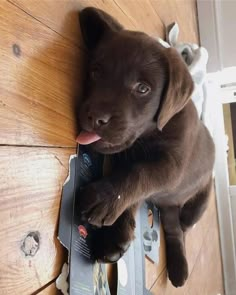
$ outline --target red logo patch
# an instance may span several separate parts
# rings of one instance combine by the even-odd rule
[[[88,234],[87,230],[86,229],[83,225],[79,225],[78,228],[79,233],[82,237],[86,239],[86,238]]]

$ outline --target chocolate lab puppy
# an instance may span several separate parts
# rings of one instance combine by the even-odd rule
[[[135,214],[140,204],[145,200],[150,200],[159,207],[165,236],[168,276],[174,286],[182,286],[189,275],[185,249],[185,232],[198,221],[206,208],[212,184],[212,172],[214,160],[214,146],[208,131],[199,119],[191,97],[194,86],[190,74],[178,53],[172,48],[166,49],[154,39],[144,33],[125,30],[117,21],[103,11],[93,8],[86,8],[80,12],[80,24],[83,38],[88,51],[88,73],[85,85],[84,100],[80,109],[79,118],[82,131],[76,140],[81,144],[90,144],[92,149],[111,157],[113,166],[111,175],[88,185],[79,196],[80,209],[89,223],[99,228],[93,255],[102,262],[115,262],[123,255],[134,237]]]

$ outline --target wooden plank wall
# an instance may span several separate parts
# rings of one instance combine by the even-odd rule
[[[144,31],[152,35],[164,37],[165,26],[176,20],[180,23],[180,40],[198,42],[196,4],[194,0],[179,1],[175,0],[64,0],[0,0],[0,7],[0,154],[0,238],[1,242],[0,263],[0,294],[22,295],[35,294],[57,294],[54,281],[58,275],[62,264],[65,259],[64,251],[56,239],[58,215],[62,185],[67,175],[69,155],[75,153],[76,124],[74,106],[75,100],[81,96],[83,71],[83,62],[85,55],[78,22],[78,11],[87,6],[93,6],[103,9],[118,19],[127,29]],[[159,276],[164,275],[165,263],[164,247],[162,246],[161,260],[157,268],[147,261],[147,286],[156,290]],[[30,256],[24,253],[27,243],[34,247]]]

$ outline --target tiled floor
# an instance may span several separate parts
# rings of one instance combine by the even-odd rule
[[[0,264],[0,294],[26,295],[31,294],[57,294],[54,282],[58,274],[63,260],[63,251],[56,238],[56,232],[62,182],[67,176],[69,155],[75,152],[75,123],[73,111],[73,98],[80,95],[84,52],[78,24],[78,10],[86,6],[94,6],[103,9],[114,16],[128,29],[144,31],[153,35],[164,37],[165,26],[176,20],[180,27],[180,39],[184,41],[198,42],[196,3],[192,0],[22,0],[0,0],[0,129],[0,173],[1,177],[0,190],[0,237],[1,241]],[[158,267],[147,261],[147,285],[154,294],[167,294],[210,295],[223,294],[223,284],[214,193],[210,205],[203,218],[189,234],[187,238],[187,253],[190,271],[190,277],[184,288],[174,289],[166,278],[164,246],[162,238],[161,257]],[[22,251],[21,246],[27,235],[32,232],[39,237],[39,249],[35,256],[26,257]]]

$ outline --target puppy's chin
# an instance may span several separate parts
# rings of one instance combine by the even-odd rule
[[[136,139],[136,136],[134,135],[132,136],[130,136],[129,139],[123,141],[118,144],[113,144],[109,142],[103,141],[102,139],[98,141],[91,144],[90,146],[96,151],[103,154],[113,154],[121,152],[127,149],[132,146]]]

